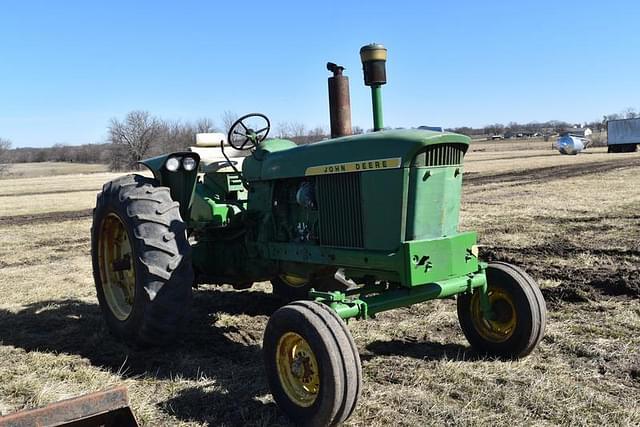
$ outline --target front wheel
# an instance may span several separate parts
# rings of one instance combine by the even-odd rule
[[[488,286],[488,297],[492,312],[488,319],[483,315],[481,300],[481,290],[477,290],[472,294],[460,294],[457,299],[457,312],[462,331],[473,348],[481,353],[496,357],[511,359],[521,358],[531,353],[543,337],[546,323],[546,304],[537,284],[527,273],[515,266],[501,262],[490,263],[486,271]]]
[[[270,318],[265,331],[263,343],[263,352],[269,386],[275,401],[280,409],[284,412],[298,425],[313,426],[326,426],[339,424],[348,418],[356,406],[362,384],[361,363],[355,344],[345,324],[334,311],[322,304],[310,301],[296,301],[277,310]]]
[[[172,342],[185,322],[191,298],[191,289],[194,277],[191,261],[191,248],[187,239],[185,225],[179,214],[179,204],[172,200],[168,188],[159,186],[155,180],[136,175],[128,175],[105,184],[97,199],[91,234],[93,272],[98,300],[107,324],[112,333],[130,344],[145,346],[166,344]]]

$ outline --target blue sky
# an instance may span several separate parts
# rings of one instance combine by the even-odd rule
[[[266,113],[274,122],[299,121],[309,127],[328,126],[325,62],[329,60],[344,65],[351,81],[353,125],[371,128],[369,89],[363,86],[358,49],[369,42],[381,42],[389,49],[388,82],[383,91],[386,126],[441,125],[447,127],[466,125],[479,126],[496,122],[562,120],[577,122],[602,118],[602,114],[640,106],[640,31],[640,3],[635,1],[582,2],[564,1],[506,2],[428,1],[363,2],[247,1],[22,1],[0,0],[0,137],[10,138],[16,146],[47,146],[57,143],[75,144],[104,141],[109,118],[123,116],[132,109],[144,109],[164,118],[188,120],[208,116],[219,122],[222,111]]]

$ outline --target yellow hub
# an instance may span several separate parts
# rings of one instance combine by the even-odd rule
[[[472,321],[476,330],[485,340],[496,343],[500,343],[509,339],[514,333],[517,323],[517,318],[515,306],[513,301],[511,295],[502,289],[496,288],[490,288],[488,291],[488,297],[493,313],[493,318],[490,320],[485,318],[482,313],[480,292],[475,292],[472,297],[471,308]]]
[[[114,213],[110,213],[103,220],[100,227],[98,247],[99,265],[102,287],[106,301],[112,313],[118,320],[123,321],[129,317],[132,311],[135,297],[135,269],[133,261],[133,252],[129,236],[121,219]]]
[[[320,387],[320,378],[317,360],[307,341],[295,332],[287,332],[278,341],[276,353],[276,363],[280,382],[285,392],[292,402],[301,407],[309,407],[314,403],[318,395]]]
[[[283,274],[279,276],[282,281],[287,285],[293,287],[301,287],[307,284],[309,279],[291,274]]]

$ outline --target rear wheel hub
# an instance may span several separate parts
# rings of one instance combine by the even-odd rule
[[[131,242],[123,222],[115,213],[109,213],[102,222],[99,236],[99,264],[102,286],[109,309],[118,320],[125,321],[130,315],[132,311],[136,293],[135,280],[135,270],[131,262],[133,254]]]

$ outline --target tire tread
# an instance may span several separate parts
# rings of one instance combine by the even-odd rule
[[[191,263],[191,247],[187,239],[185,225],[177,209],[178,203],[172,200],[169,189],[161,186],[153,179],[132,174],[123,176],[104,184],[102,192],[98,194],[92,227],[92,252],[94,275],[101,307],[110,329],[131,344],[143,346],[168,344],[173,341],[186,321],[194,275]],[[144,304],[144,308],[134,305],[134,311],[124,326],[109,316],[109,309],[101,292],[101,281],[97,254],[100,222],[110,212],[117,213],[128,230],[136,261],[136,280],[141,286],[136,285],[136,291],[146,288],[147,292],[142,292],[143,298],[149,298]]]

